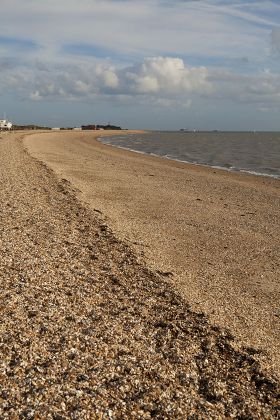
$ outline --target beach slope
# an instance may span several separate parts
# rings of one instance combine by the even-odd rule
[[[148,269],[127,242],[119,239],[112,231],[101,214],[82,202],[67,179],[58,177],[47,165],[31,157],[24,147],[22,133],[6,133],[0,137],[0,208],[1,212],[0,235],[1,320],[0,335],[1,372],[0,377],[0,418],[120,418],[124,419],[139,418],[223,418],[227,417],[260,418],[277,418],[279,386],[273,375],[261,367],[255,357],[253,348],[244,349],[229,332],[214,325],[201,313],[196,313],[176,291],[165,275]],[[45,153],[53,159],[56,153],[48,148]]]
[[[260,350],[259,359],[280,376],[280,331],[279,327],[280,315],[279,309],[280,293],[280,247],[279,242],[280,210],[280,181],[274,179],[224,171],[186,164],[127,151],[100,144],[95,138],[109,133],[73,133],[69,132],[30,137],[25,141],[31,153],[51,166],[58,175],[67,179],[80,190],[79,197],[101,212],[118,237],[128,242],[153,270],[170,273],[169,278],[178,292],[190,303],[193,309],[207,313],[213,323],[223,327],[229,327],[244,346],[253,346]]]

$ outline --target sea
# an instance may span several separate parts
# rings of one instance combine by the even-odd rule
[[[171,132],[164,132],[154,131],[141,134],[137,134],[119,135],[111,137],[102,137],[99,139],[102,143],[129,150],[150,155],[159,156],[168,159],[199,165],[203,165],[230,171],[250,173],[256,175],[267,176],[280,179],[280,132],[189,132],[183,131]]]

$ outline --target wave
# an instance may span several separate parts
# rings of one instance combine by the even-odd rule
[[[254,169],[243,168],[241,167],[231,166],[227,164],[224,165],[220,164],[218,165],[205,162],[198,162],[180,158],[167,154],[162,154],[151,152],[141,150],[122,145],[114,144],[114,140],[118,139],[118,140],[122,139],[127,140],[127,136],[117,137],[109,137],[108,138],[102,137],[97,138],[101,143],[107,145],[132,152],[149,156],[160,157],[158,158],[166,159],[183,163],[190,165],[206,167],[229,172],[242,173],[246,173],[254,176],[258,176],[267,177],[275,179],[280,179],[280,174],[273,174]],[[141,139],[137,138],[137,143],[141,145]],[[270,170],[270,168],[267,169]]]

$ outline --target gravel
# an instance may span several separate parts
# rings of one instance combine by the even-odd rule
[[[148,419],[153,417],[158,419],[279,418],[279,385],[271,373],[262,371],[255,357],[255,348],[242,348],[230,333],[211,324],[203,313],[195,313],[185,300],[174,291],[166,273],[154,272],[146,268],[141,259],[126,243],[117,239],[100,214],[91,210],[77,199],[76,192],[66,180],[60,181],[49,168],[29,156],[22,144],[23,134],[2,133],[0,140],[0,276],[1,280],[0,357],[0,416],[4,419],[93,419]]]

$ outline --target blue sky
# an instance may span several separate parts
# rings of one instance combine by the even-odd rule
[[[6,113],[15,123],[27,123],[31,122],[53,126],[73,126],[92,122],[115,123],[127,128],[172,129],[182,128],[244,130],[280,130],[280,1],[164,0],[53,0],[43,1],[31,0],[1,0],[0,53],[0,113]]]

